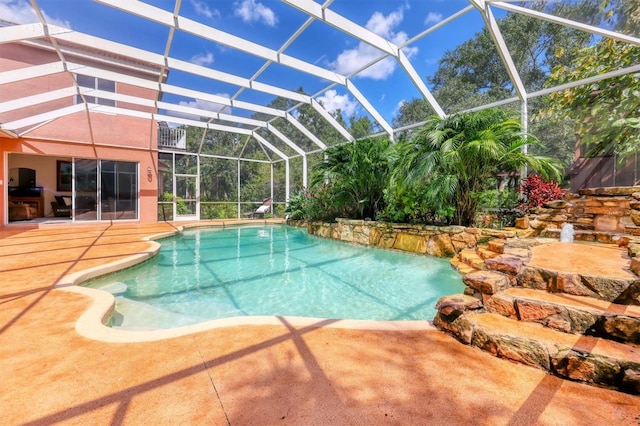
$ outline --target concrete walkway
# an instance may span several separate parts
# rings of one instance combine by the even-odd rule
[[[120,424],[143,425],[274,425],[478,424],[495,425],[640,425],[640,397],[565,381],[538,370],[497,359],[426,326],[423,330],[360,330],[336,328],[342,323],[326,319],[303,327],[285,318],[276,319],[279,324],[224,327],[158,341],[134,343],[110,343],[85,338],[74,329],[78,318],[93,304],[89,297],[53,287],[70,274],[123,259],[135,253],[150,251],[153,244],[141,240],[145,236],[175,230],[172,224],[120,225],[53,225],[34,228],[10,226],[0,230],[0,422],[4,425],[45,425],[56,424],[107,425]]]

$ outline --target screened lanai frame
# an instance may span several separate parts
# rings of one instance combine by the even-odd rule
[[[99,3],[170,29],[163,54],[156,53],[50,24],[36,0],[31,0],[31,5],[39,19],[39,23],[0,26],[0,43],[48,40],[58,55],[60,61],[33,67],[0,73],[0,84],[61,72],[80,73],[159,91],[155,101],[92,89],[91,94],[119,102],[153,107],[157,112],[147,113],[117,106],[99,105],[90,102],[87,89],[77,84],[64,89],[0,103],[0,112],[16,110],[33,103],[44,102],[68,96],[80,96],[83,101],[76,105],[0,124],[0,132],[7,137],[28,136],[30,131],[51,120],[81,111],[92,112],[102,112],[148,118],[155,121],[204,128],[203,139],[210,130],[232,133],[242,140],[242,144],[257,143],[265,154],[263,158],[243,158],[241,154],[234,158],[202,153],[202,142],[196,152],[199,170],[200,158],[217,158],[237,162],[239,171],[243,163],[267,163],[271,169],[270,197],[277,203],[286,204],[291,196],[290,161],[302,161],[301,186],[308,187],[307,159],[311,155],[321,154],[329,145],[296,120],[296,110],[302,105],[310,105],[343,139],[342,143],[356,142],[353,137],[316,98],[338,86],[354,98],[381,130],[376,136],[387,136],[393,141],[398,133],[424,124],[420,122],[394,129],[376,108],[375,103],[360,91],[355,81],[359,75],[387,58],[392,58],[416,88],[416,93],[428,103],[434,114],[443,117],[447,115],[433,95],[403,50],[446,25],[455,25],[457,19],[467,14],[478,13],[492,37],[496,48],[513,85],[515,96],[491,104],[478,106],[474,110],[516,103],[520,104],[523,129],[528,130],[528,101],[554,92],[640,71],[640,64],[635,65],[559,86],[531,92],[525,88],[495,18],[496,11],[520,14],[573,28],[601,37],[609,38],[640,47],[640,38],[567,19],[524,7],[520,1],[468,0],[468,5],[397,45],[334,11],[331,6],[340,1],[282,0],[281,3],[306,15],[306,20],[277,50],[190,19],[180,14],[182,0],[176,0],[173,12],[136,0],[94,0]],[[332,70],[289,55],[285,51],[316,21],[379,50],[379,56],[346,76]],[[199,65],[170,56],[172,43],[179,33],[185,33],[204,41],[235,49],[265,62],[250,78],[225,72],[210,66]],[[160,79],[154,82],[73,63],[66,58],[69,45],[84,46],[136,59],[160,68]],[[272,66],[286,67],[328,82],[324,88],[311,95],[296,92],[279,85],[262,83],[259,79]],[[173,71],[186,73],[237,87],[235,94],[226,97],[166,83],[167,74]],[[290,100],[294,105],[285,110],[239,100],[244,91],[253,91]],[[221,105],[220,111],[216,112],[165,101],[164,95],[182,96]],[[284,119],[306,138],[304,145],[281,132],[273,123],[278,119]],[[274,191],[274,166],[285,168],[284,198],[279,200]],[[241,198],[242,186],[238,171],[237,182],[237,215],[244,213],[243,203],[254,204],[263,200],[248,201]],[[234,113],[238,109],[258,113],[271,117],[264,120],[257,120]],[[195,117],[205,117],[206,121],[184,118],[184,114]],[[174,152],[159,148],[160,154]]]

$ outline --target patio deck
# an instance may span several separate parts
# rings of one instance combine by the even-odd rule
[[[5,425],[102,424],[312,425],[317,424],[476,424],[509,425],[525,424],[568,425],[601,424],[640,425],[640,397],[562,380],[535,369],[511,363],[457,342],[434,328],[385,330],[337,328],[342,322],[329,320],[298,326],[286,318],[277,319],[278,325],[247,325],[212,329],[162,340],[133,343],[111,343],[85,338],[75,330],[76,321],[93,303],[88,297],[53,287],[68,275],[150,250],[151,244],[141,239],[149,235],[173,231],[178,224],[158,224],[78,225],[7,226],[0,231],[0,415]]]

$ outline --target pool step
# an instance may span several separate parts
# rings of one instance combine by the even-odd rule
[[[486,270],[485,259],[493,257],[498,254],[490,254],[490,252],[487,248],[481,247],[478,249],[462,249],[457,255],[452,258],[451,263],[453,267],[459,271],[462,275],[479,270]]]
[[[622,342],[640,345],[640,306],[620,305],[589,297],[549,293],[544,291],[521,288],[509,288],[484,299],[484,306],[486,311],[524,322],[534,322],[555,330],[567,333],[592,335]]]
[[[450,304],[439,302],[440,306],[434,322],[436,326],[451,333],[462,342],[488,352],[495,356],[538,368],[567,379],[608,387],[634,394],[640,394],[640,350],[637,346],[615,342],[603,338],[565,333],[547,328],[539,324],[512,320],[504,316],[492,313],[478,313],[481,309],[470,304],[468,309],[460,306],[452,308]],[[468,296],[456,295],[463,298]]]
[[[555,240],[544,238],[527,239],[510,238],[493,240],[475,250],[464,250],[451,262],[457,264],[466,286],[464,294],[443,297],[438,302],[434,324],[441,329],[452,334],[464,343],[476,346],[497,356],[537,367],[564,378],[615,388],[629,393],[640,394],[640,285],[637,272],[640,266],[631,252],[630,272],[607,271],[608,263],[603,263],[603,274],[590,275],[586,272],[569,268],[572,272],[543,268],[531,261],[533,252],[548,244],[560,244]],[[554,248],[561,254],[566,246]],[[586,251],[588,247],[571,246]]]

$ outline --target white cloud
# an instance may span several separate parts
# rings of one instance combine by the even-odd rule
[[[201,110],[214,112],[218,112],[225,108],[225,105],[223,105],[207,101],[196,99],[192,101],[180,101],[178,105],[185,107],[194,108]],[[207,114],[203,114],[199,115],[196,111],[192,114],[184,112],[170,111],[169,110],[168,114],[175,117],[179,117],[194,120],[199,120],[200,116],[203,116]],[[229,95],[227,94],[218,94],[218,96],[227,97],[228,99]],[[226,114],[230,112],[229,110],[225,110]]]
[[[209,19],[216,18],[220,17],[220,12],[216,9],[211,10],[205,2],[196,0],[191,0],[191,4],[192,4],[197,14],[202,15]]]
[[[442,21],[443,17],[444,16],[440,13],[434,12],[429,12],[424,22],[426,26],[427,25],[434,24],[439,22]]]
[[[361,41],[356,48],[344,50],[330,65],[333,70],[344,75],[348,75],[374,60],[382,55],[381,51]],[[367,29],[397,45],[401,45],[408,40],[407,33],[400,31],[395,33],[395,28],[403,21],[403,8],[393,12],[386,16],[379,12],[375,12],[366,24]],[[395,70],[397,66],[397,61],[393,58],[389,57],[357,74],[358,77],[367,77],[377,80],[383,80],[390,76]],[[412,47],[407,47],[402,50],[408,57],[412,57],[418,52],[418,48]]]
[[[208,53],[203,53],[195,55],[191,58],[190,62],[191,62],[197,65],[204,66],[213,64],[214,60],[214,55],[210,52],[206,52]]]
[[[261,21],[268,26],[273,27],[277,24],[278,20],[274,12],[268,7],[261,3],[257,2],[254,0],[244,0],[240,3],[234,3],[235,8],[234,14],[242,18],[243,22],[256,22]]]
[[[40,22],[38,17],[28,2],[24,0],[0,0],[0,19],[8,22],[17,24],[38,23]],[[52,18],[42,9],[43,14],[47,23],[58,26],[67,28],[71,28],[70,22],[68,21]]]
[[[338,95],[336,90],[328,90],[321,96],[315,99],[322,104],[327,111],[333,112],[340,109],[343,114],[350,116],[354,114],[358,105],[358,103],[350,99],[348,95]]]

